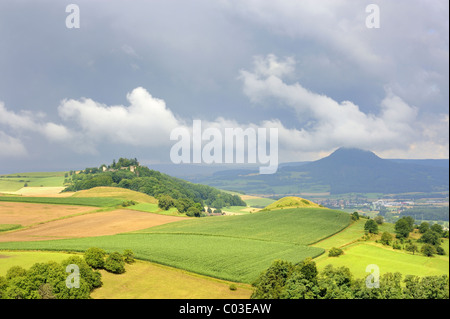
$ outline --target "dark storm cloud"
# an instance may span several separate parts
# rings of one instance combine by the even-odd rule
[[[378,30],[365,27],[365,4],[360,1],[223,1],[76,1],[81,13],[79,29],[67,29],[65,25],[67,1],[1,1],[0,6],[0,128],[0,163],[10,165],[13,156],[22,167],[30,164],[67,161],[69,167],[78,162],[81,168],[120,156],[136,156],[151,161],[167,161],[169,145],[150,144],[153,120],[170,121],[163,133],[175,125],[187,125],[197,118],[217,125],[264,126],[270,123],[281,130],[282,161],[313,159],[342,145],[366,145],[387,156],[431,158],[448,157],[448,1],[378,1],[382,24]],[[338,116],[348,115],[341,121],[330,121],[316,112],[322,105],[299,108],[302,101],[297,95],[279,95],[267,80],[270,76],[278,78],[282,86],[290,92],[296,87],[310,92],[309,97],[325,96],[329,102],[327,110]],[[151,97],[140,112],[128,97],[138,87]],[[367,120],[363,134],[357,138],[347,133],[359,118]],[[271,60],[288,69],[281,74],[272,69],[263,74],[260,67]],[[147,114],[153,100],[162,100],[165,106],[159,117]],[[355,119],[340,110],[347,100],[354,108]],[[118,125],[115,111],[125,114],[121,130],[113,131]],[[136,116],[148,121],[149,126],[132,124]],[[252,78],[267,90],[262,92],[248,81]],[[386,135],[390,142],[383,149],[381,132]],[[390,113],[385,111],[388,101],[395,104]],[[97,110],[97,118],[88,120],[92,110]],[[326,135],[328,125],[334,133]],[[18,125],[24,121],[29,125]]]

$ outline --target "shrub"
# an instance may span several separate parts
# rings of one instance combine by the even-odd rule
[[[343,254],[343,250],[339,248],[334,247],[330,249],[329,252],[328,256],[331,257],[337,257]]]
[[[434,249],[436,249],[436,253],[439,255],[445,255],[445,251],[442,247],[438,246]]]
[[[87,264],[93,268],[96,269],[100,269],[104,267],[104,262],[105,264],[104,258],[106,254],[104,250],[96,247],[92,247],[92,248],[87,249],[84,254],[84,258]]]
[[[122,207],[126,207],[131,206],[136,204],[136,202],[132,200],[128,200],[130,201],[124,201],[121,205]]]
[[[237,290],[237,288],[235,284],[231,284],[229,287],[229,289],[233,291]]]
[[[112,273],[120,274],[125,272],[125,263],[123,258],[121,254],[117,252],[114,252],[108,256],[104,264],[104,269]]]
[[[389,245],[393,238],[391,234],[388,232],[383,232],[383,234],[382,234],[380,242],[385,245]]]
[[[123,256],[124,262],[129,264],[134,263],[135,259],[134,261],[134,253],[129,249],[128,249],[124,251]]]

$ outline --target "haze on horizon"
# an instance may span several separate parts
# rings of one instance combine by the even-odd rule
[[[293,1],[207,0],[154,2],[144,1],[77,1],[80,11],[80,28],[68,29],[66,23],[68,1],[22,1],[4,0],[0,5],[0,173],[67,170],[100,165],[121,157],[138,158],[143,165],[170,163],[170,131],[177,127],[192,128],[192,121],[197,119],[214,128],[245,127],[279,128],[279,163],[318,160],[340,147],[354,147],[372,151],[382,158],[441,159],[449,157],[449,2],[444,0],[428,1],[375,1],[380,10],[380,28],[366,28],[367,4],[356,0]]]

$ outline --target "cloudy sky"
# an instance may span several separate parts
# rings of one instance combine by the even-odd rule
[[[0,5],[0,173],[67,170],[107,164],[120,157],[137,158],[145,164],[170,162],[170,132],[177,127],[192,127],[192,120],[201,120],[205,127],[279,128],[279,162],[315,160],[343,146],[368,149],[385,158],[449,158],[449,4],[447,0],[388,0],[372,1],[350,0],[302,0],[280,1],[265,0],[69,1],[1,0]],[[379,7],[379,28],[368,28],[366,23],[373,13],[365,10],[370,3]],[[72,12],[65,12],[70,3],[78,4],[80,28],[67,28],[66,20],[74,22]]]

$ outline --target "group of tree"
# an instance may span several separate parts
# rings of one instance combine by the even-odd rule
[[[84,258],[87,264],[94,269],[104,269],[109,272],[113,273],[120,274],[125,272],[125,263],[134,263],[134,253],[130,250],[125,250],[122,255],[118,252],[114,252],[108,255],[106,253],[102,248],[93,247],[86,250],[84,254]]]
[[[102,286],[101,274],[98,269],[104,269],[109,272],[116,273],[123,273],[125,263],[130,263],[134,262],[134,253],[130,250],[125,250],[123,254],[116,252],[107,255],[104,250],[93,247],[85,251],[83,257],[79,256],[72,256],[59,263],[52,261],[45,263],[36,263],[27,270],[20,266],[14,266],[8,269],[6,276],[0,276],[0,299],[90,299],[90,293],[95,289]],[[77,284],[71,277],[73,274],[73,265],[77,265]],[[68,280],[74,285],[68,285]]]
[[[82,171],[78,174],[71,175],[70,184],[66,187],[64,191],[77,191],[101,186],[120,187],[144,193],[158,198],[163,195],[167,195],[174,200],[173,205],[170,201],[164,204],[165,207],[178,207],[187,204],[180,199],[188,199],[193,202],[201,205],[202,209],[205,205],[219,209],[229,206],[246,206],[246,203],[239,196],[226,193],[210,186],[191,183],[184,180],[167,175],[144,166],[137,166],[134,172],[120,169],[111,171],[108,170],[104,171],[100,168],[88,168]],[[133,165],[137,163],[137,159],[131,160],[121,158],[118,163],[113,162],[109,167],[124,167],[120,165]],[[189,205],[185,212],[193,205]]]
[[[13,266],[7,272],[5,277],[0,277],[0,299],[89,299],[92,289],[102,286],[101,275],[98,271],[92,269],[83,258],[76,256],[72,256],[60,263],[52,261],[45,263],[36,263],[27,270],[19,266]],[[70,274],[66,271],[66,267],[73,264],[77,265],[79,270],[79,287],[68,287],[66,282],[67,278]]]
[[[419,251],[419,247],[416,242],[423,244],[420,249],[420,252],[424,255],[430,257],[436,254],[441,255],[445,255],[445,250],[440,246],[442,242],[442,237],[448,237],[448,231],[444,231],[441,225],[437,224],[430,225],[426,222],[422,222],[419,226],[415,225],[415,220],[410,216],[405,216],[397,220],[394,226],[395,232],[395,239],[392,234],[386,231],[382,233],[380,242],[385,245],[390,245],[395,249],[404,249],[414,254]],[[410,233],[414,231],[416,228],[422,235],[415,243],[415,241],[410,238]]]
[[[443,236],[448,238],[448,231],[444,232],[443,227],[436,223],[430,226],[427,222],[422,222],[418,228],[419,232],[422,234],[418,241],[418,242],[423,243],[422,250],[423,253],[428,256],[431,256],[435,254],[441,255],[445,255],[445,250],[441,246]]]
[[[402,279],[401,273],[385,273],[379,277],[377,288],[373,285],[367,285],[367,278],[354,278],[348,267],[335,267],[328,265],[319,273],[315,263],[310,257],[301,262],[296,264],[280,260],[274,261],[270,267],[260,275],[253,285],[255,289],[252,295],[252,299],[449,299],[449,280],[448,275],[420,277],[409,275]]]

